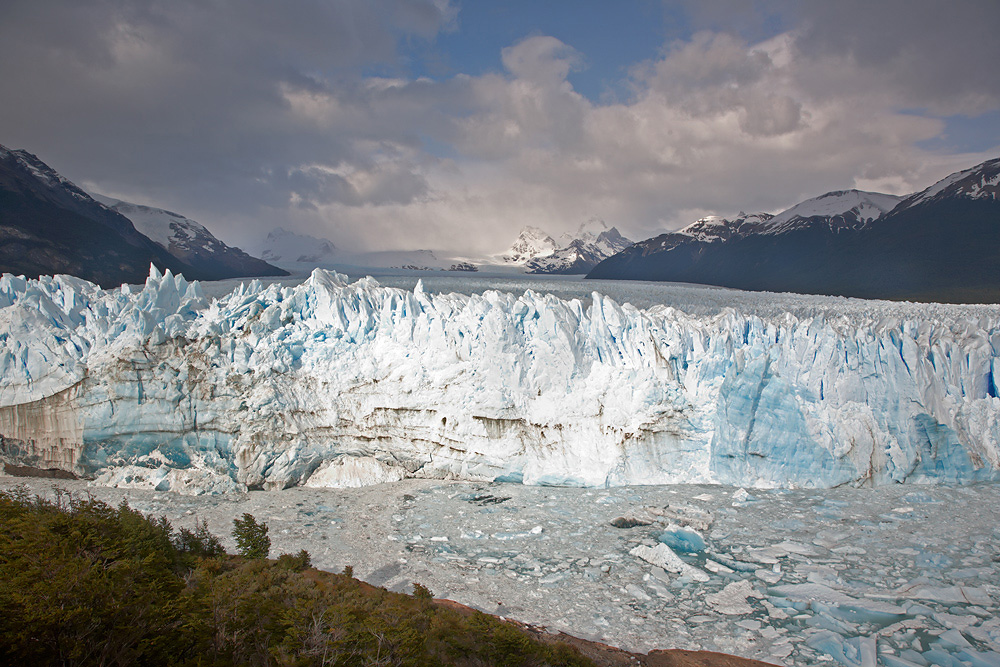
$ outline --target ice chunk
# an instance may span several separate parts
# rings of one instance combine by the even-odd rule
[[[902,615],[907,612],[902,607],[886,602],[864,598],[857,598],[818,583],[803,583],[801,584],[787,584],[773,587],[769,591],[774,595],[785,597],[789,600],[843,607],[871,613],[892,616]]]
[[[747,601],[748,597],[759,597],[755,592],[751,584],[744,579],[727,585],[717,593],[706,595],[705,599],[717,612],[728,615],[744,615],[752,613],[753,609]]]
[[[399,481],[407,475],[405,469],[395,466],[390,466],[372,457],[354,457],[346,456],[332,461],[326,462],[311,475],[304,485],[313,488],[354,488],[389,482]]]
[[[885,667],[926,667],[926,661],[918,663],[907,660],[897,656],[889,655],[884,653],[879,656],[879,658]]]
[[[665,544],[660,543],[653,547],[639,545],[631,550],[630,554],[667,571],[676,573],[684,577],[700,582],[704,582],[710,579],[708,574],[682,561],[679,556]]]
[[[625,586],[627,592],[635,599],[641,601],[651,601],[652,598],[636,584],[631,583]]]
[[[981,653],[970,649],[960,649],[954,653],[954,657],[961,663],[965,663],[973,667],[995,667],[1000,664],[1000,653],[990,651]]]
[[[105,470],[94,479],[93,483],[101,486],[143,489],[162,491],[170,491],[184,495],[222,494],[245,492],[247,487],[234,481],[228,474],[202,466],[174,469],[164,465],[153,468],[130,465]]]
[[[705,541],[701,533],[695,530],[681,527],[675,524],[668,524],[665,531],[659,535],[658,540],[668,546],[675,551],[690,553],[696,553],[704,551],[706,547]]]
[[[724,554],[711,551],[708,554],[712,560],[733,570],[748,573],[754,573],[760,567],[754,563],[748,563],[736,560]]]
[[[961,603],[990,606],[992,605],[992,598],[984,588],[958,585],[950,586],[934,586],[927,580],[922,578],[916,580],[880,597],[902,599],[912,599],[929,600],[947,603]]]
[[[876,645],[873,637],[858,637],[847,639],[831,631],[821,631],[809,637],[805,642],[811,647],[828,654],[841,664],[850,667],[876,667]]]
[[[705,569],[717,574],[730,574],[734,572],[734,570],[712,559],[706,559],[705,564]]]

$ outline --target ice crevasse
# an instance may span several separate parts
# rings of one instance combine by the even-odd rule
[[[221,299],[207,300],[198,284],[153,269],[144,287],[107,290],[65,275],[31,280],[5,275],[0,280],[0,455],[7,463],[68,469],[107,484],[200,492],[263,488],[360,485],[420,476],[588,486],[700,482],[756,486],[824,487],[912,481],[961,483],[1000,477],[1000,401],[997,397],[1000,309],[976,316],[894,318],[874,307],[861,313],[757,316],[729,308],[712,315],[693,315],[663,305],[641,310],[594,293],[590,304],[535,293],[429,294],[419,285],[411,292],[319,270],[297,287],[245,283]]]

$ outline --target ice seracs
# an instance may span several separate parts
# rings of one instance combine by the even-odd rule
[[[703,317],[660,306],[643,311],[595,293],[589,303],[533,293],[436,294],[383,287],[370,278],[350,283],[345,276],[320,270],[296,288],[250,282],[209,303],[197,283],[153,269],[143,289],[102,290],[84,281],[63,277],[26,280],[7,275],[0,279],[0,420],[5,460],[24,465],[64,467],[89,476],[128,466],[200,470],[250,488],[278,488],[330,479],[379,480],[418,476],[585,486],[716,481],[756,487],[860,485],[910,481],[964,482],[995,477],[1000,466],[1000,404],[996,384],[1000,314],[985,308],[973,317],[943,308],[938,319],[900,317],[879,304],[847,314],[761,316],[729,309]]]

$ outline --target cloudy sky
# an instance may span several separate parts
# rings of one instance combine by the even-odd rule
[[[331,239],[341,246],[374,249],[450,248],[475,254],[500,250],[528,223],[559,235],[596,216],[638,240],[685,225],[706,214],[732,215],[741,210],[775,212],[825,191],[855,187],[899,194],[919,190],[948,173],[1000,155],[1000,4],[994,0],[689,1],[476,0],[4,0],[0,15],[0,143],[35,153],[70,179],[97,192],[177,211],[201,221],[223,239],[250,248],[278,225]]]

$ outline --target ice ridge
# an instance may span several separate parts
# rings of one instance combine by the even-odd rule
[[[411,292],[320,270],[295,288],[251,282],[209,302],[197,283],[152,269],[144,288],[106,290],[70,276],[0,279],[0,456],[18,464],[65,467],[108,484],[203,491],[374,483],[411,476],[513,481],[529,484],[599,486],[707,481],[757,487],[824,487],[902,482],[967,482],[997,477],[1000,466],[1000,405],[995,380],[1000,352],[1000,314],[944,320],[889,317],[875,306],[865,315],[759,316],[726,309],[716,315],[692,315],[661,305],[644,311],[594,293],[591,304],[534,293],[429,294],[419,285]]]

